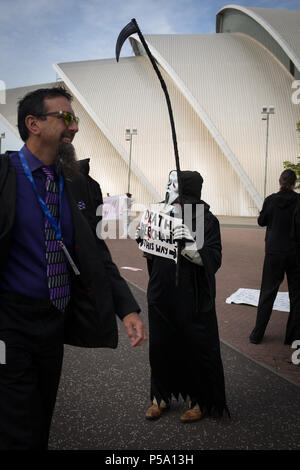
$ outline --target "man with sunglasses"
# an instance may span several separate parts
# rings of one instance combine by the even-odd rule
[[[79,170],[72,141],[78,130],[79,120],[74,114],[71,104],[72,97],[63,87],[40,89],[27,94],[18,104],[18,127],[20,135],[25,144],[19,152],[8,153],[0,157],[0,339],[6,346],[6,363],[0,365],[0,450],[9,449],[30,450],[47,449],[51,421],[57,394],[63,357],[63,343],[85,347],[116,347],[118,339],[116,314],[122,319],[133,347],[142,344],[145,339],[145,327],[138,314],[140,310],[127,285],[119,273],[104,242],[96,236],[97,220],[94,201],[90,195],[88,180]]]

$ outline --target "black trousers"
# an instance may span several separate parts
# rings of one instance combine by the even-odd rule
[[[261,289],[257,313],[256,324],[254,329],[251,334],[250,338],[260,341],[263,337],[272,312],[274,302],[280,286],[284,278],[286,272],[290,302],[290,311],[287,323],[284,344],[290,344],[295,340],[300,338],[300,263],[296,253],[292,253],[266,253],[264,262]]]
[[[0,340],[4,342],[6,351],[6,357],[5,364],[0,364],[0,450],[37,450],[47,449],[48,445],[49,432],[57,394],[63,359],[63,345],[64,315],[48,302],[31,299],[15,294],[0,293]]]

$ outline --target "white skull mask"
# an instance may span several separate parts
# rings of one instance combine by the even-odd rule
[[[177,199],[179,196],[178,185],[177,172],[178,171],[174,170],[170,172],[169,176],[169,180],[166,187],[165,206],[170,205],[174,203]]]

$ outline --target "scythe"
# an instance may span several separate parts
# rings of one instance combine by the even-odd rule
[[[182,213],[182,220],[184,216],[184,208],[182,190],[182,183],[180,165],[177,143],[177,140],[172,108],[170,99],[166,84],[146,42],[135,19],[132,19],[131,22],[126,25],[119,34],[116,45],[116,60],[119,61],[120,52],[123,45],[127,38],[133,34],[137,33],[155,71],[160,81],[161,86],[164,92],[167,103],[172,133],[172,137],[174,150],[176,167],[178,182],[179,201]],[[178,250],[176,274],[176,283],[178,286],[180,259],[180,255],[183,244],[182,240],[178,245]]]

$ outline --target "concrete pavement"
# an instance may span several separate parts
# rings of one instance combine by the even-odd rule
[[[243,305],[226,304],[226,299],[239,288],[260,289],[264,254],[264,244],[265,230],[257,226],[256,218],[219,217],[221,226],[222,248],[222,265],[216,276],[217,285],[216,306],[220,335],[222,341],[249,357],[296,384],[300,386],[300,366],[292,365],[292,355],[294,351],[290,346],[283,344],[288,312],[273,311],[263,342],[258,345],[250,344],[249,335],[254,326],[256,317],[256,307]],[[109,240],[107,243],[122,275],[129,281],[146,291],[148,279],[145,259],[141,256],[141,252],[136,246],[134,240]],[[122,269],[125,265],[142,269],[142,271],[134,272]],[[285,278],[279,290],[283,292],[288,290]]]
[[[274,311],[263,342],[259,345],[252,345],[248,339],[256,318],[256,308],[243,305],[225,304],[226,298],[240,287],[259,289],[264,253],[264,231],[248,221],[227,220],[222,222],[223,265],[217,274],[217,297],[216,302],[228,403],[232,417],[219,420],[208,418],[194,424],[181,424],[179,416],[186,406],[182,401],[175,402],[170,411],[157,422],[149,422],[144,419],[144,414],[149,402],[149,379],[148,344],[132,349],[121,325],[119,346],[117,350],[66,347],[63,371],[51,433],[50,445],[51,449],[138,450],[160,449],[199,450],[227,449],[238,450],[279,450],[286,449],[300,450],[300,367],[291,363],[292,348],[283,344],[287,313]],[[142,308],[142,317],[147,325],[147,309],[145,293],[148,278],[145,261],[133,240],[110,240],[107,244],[121,273],[129,282],[132,290]],[[125,265],[142,269],[135,272],[122,269]],[[284,281],[281,290],[288,290]]]

